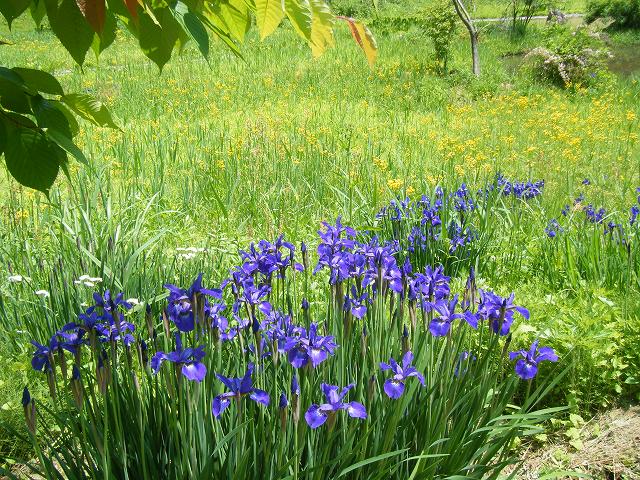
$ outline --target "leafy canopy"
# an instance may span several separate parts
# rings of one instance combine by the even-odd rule
[[[314,56],[319,56],[334,44],[333,30],[336,20],[346,21],[354,39],[364,52],[371,67],[375,61],[377,52],[375,40],[365,25],[351,18],[334,16],[325,0],[1,0],[0,13],[9,25],[28,11],[38,27],[46,17],[54,34],[78,65],[82,65],[90,49],[97,57],[116,39],[116,30],[122,26],[137,38],[140,50],[161,69],[170,60],[174,51],[181,51],[187,42],[192,41],[206,60],[210,54],[210,42],[216,37],[240,57],[239,47],[255,18],[255,25],[262,40],[273,33],[286,17],[298,35],[308,43]],[[51,74],[35,69],[0,67],[0,154],[4,154],[7,170],[20,184],[48,193],[60,170],[67,172],[68,155],[83,163],[88,161],[73,141],[79,130],[77,116],[102,127],[117,128],[107,108],[89,95],[65,93],[60,84]]]

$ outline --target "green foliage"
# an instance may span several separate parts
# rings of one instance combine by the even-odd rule
[[[333,11],[338,15],[342,15],[357,18],[370,18],[375,17],[375,4],[373,0],[332,0],[329,2]]]
[[[508,9],[511,16],[511,33],[515,36],[524,36],[533,15],[540,11],[552,6],[550,0],[510,0]]]
[[[538,279],[536,284],[529,285],[527,289],[517,293],[526,301],[533,302],[537,297],[536,306],[532,310],[531,320],[514,331],[514,343],[526,346],[534,338],[545,338],[570,365],[568,373],[562,384],[548,398],[549,404],[568,404],[573,412],[587,416],[603,409],[609,408],[622,401],[633,400],[638,391],[636,369],[640,357],[637,348],[631,345],[638,343],[638,318],[633,312],[639,305],[613,290],[583,288],[578,295],[565,291],[547,293]]]
[[[4,153],[5,160],[8,171],[21,184],[47,193],[56,178],[60,169],[67,170],[67,152],[73,155],[79,162],[87,163],[86,157],[72,141],[78,132],[77,122],[66,107],[70,107],[77,114],[105,126],[115,128],[115,124],[104,107],[87,95],[83,94],[65,94],[60,84],[52,75],[39,70],[20,68],[10,69],[0,66],[0,152]]]
[[[31,6],[32,17],[38,27],[46,15],[53,33],[78,65],[82,66],[90,48],[98,56],[115,41],[117,24],[116,19],[123,23],[138,40],[141,51],[162,70],[176,48],[182,49],[188,40],[192,40],[203,57],[208,59],[210,48],[209,32],[220,39],[237,54],[254,12],[257,17],[259,31],[262,38],[272,33],[286,14],[295,30],[310,45],[315,56],[321,55],[333,42],[334,17],[323,0],[288,0],[281,2],[208,1],[204,2],[187,1],[167,2],[127,0],[20,0],[11,0],[2,4],[0,11],[9,25]],[[65,94],[56,79],[45,72],[29,69],[1,69],[0,76],[0,154],[4,153],[7,169],[19,183],[46,193],[54,182],[60,169],[66,170],[67,152],[86,164],[86,157],[74,143],[69,122],[76,123],[57,99],[43,99],[38,92],[54,95],[77,115],[98,125],[117,128],[105,106],[86,94]],[[350,18],[345,18],[357,43],[362,49],[372,68],[376,56],[376,43],[368,29],[362,24]],[[36,116],[37,125],[30,120]]]
[[[599,18],[609,18],[615,21],[610,28],[615,29],[636,29],[640,28],[640,0],[588,0],[586,8],[586,21],[590,23],[595,21]]]
[[[30,330],[41,338],[76,316],[80,304],[91,301],[92,290],[110,287],[159,305],[160,284],[169,279],[184,286],[198,271],[207,271],[215,282],[232,255],[254,238],[273,238],[283,231],[288,238],[312,238],[320,222],[342,213],[353,225],[361,225],[392,197],[430,192],[437,181],[450,189],[465,180],[473,192],[498,170],[518,179],[543,178],[548,182],[540,203],[500,202],[491,218],[492,240],[481,253],[483,287],[494,287],[505,294],[514,289],[518,302],[531,308],[532,318],[512,339],[513,348],[524,347],[535,337],[561,351],[563,364],[572,365],[571,346],[578,343],[582,361],[554,388],[549,404],[565,404],[575,376],[576,409],[587,419],[590,411],[638,392],[631,381],[638,364],[638,325],[632,300],[638,297],[638,287],[613,281],[610,287],[593,287],[595,275],[573,284],[556,264],[541,265],[535,261],[547,239],[543,228],[577,192],[583,177],[588,176],[600,193],[589,200],[620,213],[622,222],[639,183],[637,130],[638,84],[621,77],[610,89],[568,92],[529,82],[507,69],[501,55],[535,45],[542,29],[535,25],[517,44],[496,29],[483,34],[486,75],[478,82],[460,74],[443,77],[431,74],[424,38],[411,31],[387,36],[374,74],[365,69],[357,47],[349,44],[314,61],[303,48],[290,48],[296,36],[291,28],[282,29],[261,45],[256,31],[247,35],[246,42],[258,51],[241,62],[232,61],[225,47],[211,38],[209,66],[192,44],[158,77],[130,37],[122,37],[101,57],[99,68],[67,71],[69,56],[46,32],[24,31],[25,19],[17,21],[12,32],[1,36],[15,45],[0,47],[3,65],[26,65],[24,46],[28,45],[33,68],[55,71],[65,90],[90,93],[109,107],[123,130],[103,129],[83,121],[77,141],[88,157],[102,159],[85,169],[70,161],[70,181],[54,184],[48,200],[0,176],[0,257],[7,260],[0,265],[0,325],[6,350],[0,351],[1,404],[12,401],[12,409],[4,411],[0,457],[33,458],[13,430],[26,434],[19,400],[27,379],[35,399],[47,397],[46,381],[18,375],[17,363],[28,369]],[[609,279],[625,278],[612,249],[598,259],[610,264]],[[467,56],[467,45],[457,36],[452,43],[452,67]],[[84,275],[103,278],[92,287],[73,283]],[[310,291],[318,298],[325,282],[311,278]],[[11,284],[6,278],[19,273],[31,280]],[[33,293],[42,289],[57,293],[45,299]],[[39,420],[39,435],[45,422],[56,432],[52,420]],[[604,335],[610,335],[622,346],[614,348]],[[595,294],[614,302],[613,309],[598,299]],[[338,37],[344,42],[350,33],[343,28]],[[597,377],[597,388],[590,387],[590,376]],[[588,237],[572,236],[575,244]],[[622,396],[614,391],[621,384]]]
[[[433,43],[435,52],[435,59],[442,72],[446,73],[450,54],[450,46],[456,32],[457,22],[457,16],[450,2],[437,2],[420,14],[424,16],[424,28],[426,35],[430,38]]]

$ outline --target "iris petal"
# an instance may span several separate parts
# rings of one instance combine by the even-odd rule
[[[405,387],[403,382],[392,379],[387,379],[384,384],[384,390],[387,395],[388,396],[393,399],[398,399],[403,393]]]
[[[195,362],[183,365],[182,370],[182,374],[188,379],[194,381],[201,382],[204,378],[206,374],[207,370],[205,365],[199,362]]]
[[[264,391],[259,389],[254,389],[249,398],[254,401],[263,405],[268,406],[270,402],[270,398],[267,392]]]
[[[313,429],[317,428],[324,424],[327,420],[327,416],[320,411],[319,405],[313,403],[305,413],[305,420],[309,426]]]

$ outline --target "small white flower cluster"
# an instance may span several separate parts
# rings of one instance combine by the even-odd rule
[[[88,275],[82,275],[76,280],[74,280],[74,284],[79,285],[83,285],[87,287],[91,287],[91,288],[96,286],[96,284],[100,283],[104,280],[103,279],[99,277],[92,277]]]
[[[139,305],[140,303],[139,299],[135,298],[130,298],[125,301],[133,306]]]
[[[7,278],[10,283],[15,283],[30,282],[32,278],[17,274],[9,275]],[[42,298],[46,298],[50,297],[50,293],[46,290],[43,289],[39,290],[34,290],[34,294]]]
[[[176,250],[178,258],[189,260],[195,258],[199,254],[205,252],[206,250],[205,248],[189,247],[181,248],[183,247],[177,247]]]
[[[19,274],[14,274],[16,275],[9,275],[7,280],[11,283],[20,283],[24,281],[28,281],[27,282],[31,280],[29,277],[25,277]]]

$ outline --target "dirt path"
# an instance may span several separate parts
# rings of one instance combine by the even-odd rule
[[[614,480],[640,480],[640,405],[627,409],[616,409],[603,413],[580,427],[580,438],[582,445],[579,450],[564,442],[548,445],[544,449],[525,452],[523,456],[525,460],[523,469],[517,478],[521,480],[536,480],[545,475],[550,475],[544,478],[565,479],[580,477],[567,473],[572,472],[590,476],[586,478]],[[557,476],[552,474],[558,472]]]

